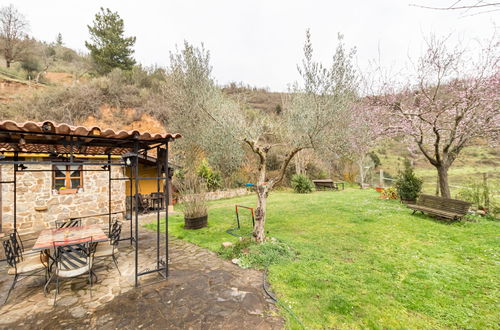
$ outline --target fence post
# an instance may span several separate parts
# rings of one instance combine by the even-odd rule
[[[380,169],[379,172],[379,187],[385,187],[384,182],[384,173],[383,169]]]
[[[489,206],[490,202],[489,197],[489,189],[487,181],[488,174],[487,173],[483,173],[483,191],[484,197],[483,195],[484,201],[484,206],[486,210],[489,210]]]

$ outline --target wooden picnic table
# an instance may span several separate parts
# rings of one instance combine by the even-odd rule
[[[316,189],[320,190],[327,189],[327,188],[330,189],[339,190],[339,185],[343,186],[342,187],[342,190],[344,190],[344,182],[336,182],[331,179],[318,179],[316,180],[312,180],[315,185]]]
[[[92,224],[94,225],[89,225],[66,228],[52,229],[43,230],[40,234],[32,250],[39,251],[49,249],[55,246],[62,246],[85,243],[92,241],[93,242],[105,242],[109,240],[108,236],[104,232],[98,224]]]

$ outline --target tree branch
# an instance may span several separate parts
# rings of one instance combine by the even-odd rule
[[[291,160],[300,150],[305,149],[301,147],[298,147],[289,152],[285,158],[285,159],[281,165],[278,176],[269,181],[269,185],[270,189],[283,180],[285,173],[286,170]]]

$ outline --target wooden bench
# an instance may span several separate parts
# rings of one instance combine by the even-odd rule
[[[331,179],[320,179],[316,180],[312,180],[317,190],[327,190],[325,189],[339,190],[339,185],[342,185],[342,190],[344,190],[344,183],[342,182],[335,182]]]
[[[416,204],[408,204],[407,207],[413,210],[413,214],[418,211],[430,214],[444,218],[455,220],[461,219],[468,211],[471,203],[464,201],[453,199],[445,198],[437,196],[421,194],[419,197]]]

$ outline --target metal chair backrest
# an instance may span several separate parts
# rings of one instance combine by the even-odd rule
[[[17,264],[21,261],[20,256],[16,253],[11,240],[10,238],[8,239],[4,239],[2,242],[6,259],[7,262],[9,266],[17,269]]]
[[[92,265],[93,259],[94,254],[96,249],[97,243],[92,241],[92,237],[88,242],[82,243],[76,243],[68,245],[60,245],[63,244],[67,244],[67,241],[54,241],[55,261],[56,259],[57,268],[60,270],[73,270]],[[85,241],[88,239],[82,239]]]
[[[81,226],[82,220],[78,218],[73,218],[75,219],[71,219],[62,221],[56,221],[56,228],[66,228],[77,227]]]
[[[23,260],[23,255],[24,247],[21,239],[19,234],[17,230],[16,230],[8,235],[11,242],[13,251],[19,258],[19,260]]]
[[[148,207],[148,202],[147,204],[146,196],[142,194],[138,194],[138,199],[139,207],[143,209]]]
[[[117,220],[114,222],[113,223],[111,228],[111,232],[109,234],[110,244],[114,246],[118,245],[120,238],[122,226],[122,223]]]

